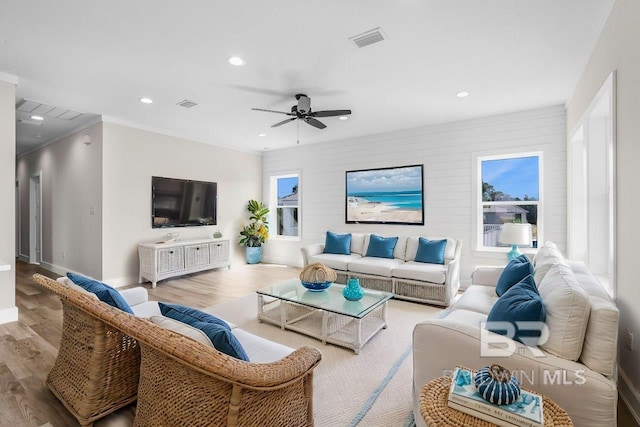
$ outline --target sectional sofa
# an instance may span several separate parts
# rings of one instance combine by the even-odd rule
[[[416,325],[413,334],[413,389],[414,411],[417,427],[425,426],[419,410],[419,398],[423,385],[434,379],[450,373],[458,365],[474,369],[497,363],[511,370],[520,381],[522,386],[551,398],[567,412],[576,426],[585,427],[615,426],[617,403],[616,369],[617,365],[618,309],[596,277],[581,263],[566,261],[554,244],[549,242],[541,248],[533,259],[533,279],[546,313],[545,324],[548,330],[548,339],[540,341],[535,348],[505,336],[488,331],[486,323],[494,307],[507,293],[498,298],[496,287],[504,268],[479,268],[473,273],[472,284],[441,318],[427,320]]]
[[[421,236],[390,236],[397,239],[389,258],[370,255],[372,237],[381,237],[371,233],[346,233],[350,236],[350,244],[343,253],[329,253],[326,249],[327,240],[322,243],[302,247],[302,253],[305,266],[319,262],[337,271],[338,277],[335,282],[345,284],[350,277],[359,278],[361,285],[366,288],[396,293],[396,298],[444,306],[449,306],[458,292],[460,284],[459,276],[460,266],[461,241],[453,238],[421,238],[433,242],[446,240],[442,259],[442,263],[420,262],[416,260],[420,244]]]

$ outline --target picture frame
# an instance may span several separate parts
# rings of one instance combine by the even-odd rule
[[[345,171],[345,223],[350,224],[385,224],[424,225],[424,165],[414,165]]]

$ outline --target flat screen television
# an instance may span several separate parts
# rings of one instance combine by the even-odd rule
[[[179,179],[153,176],[152,181],[152,228],[198,226],[217,225],[217,183],[191,180]]]

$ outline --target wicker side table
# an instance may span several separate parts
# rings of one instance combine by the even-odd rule
[[[420,412],[426,423],[430,427],[494,427],[495,425],[489,422],[482,420],[449,407],[448,408],[447,399],[451,383],[451,377],[440,377],[428,383],[423,387],[420,398]],[[543,396],[544,413],[545,427],[569,427],[574,425],[568,415],[565,411],[549,398]]]

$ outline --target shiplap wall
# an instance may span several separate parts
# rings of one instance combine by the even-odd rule
[[[341,232],[374,232],[384,235],[419,235],[429,237],[451,237],[463,240],[461,279],[464,285],[469,282],[472,271],[479,265],[500,265],[505,263],[504,254],[480,252],[473,247],[474,171],[474,160],[479,156],[538,151],[543,153],[544,240],[554,241],[564,251],[566,240],[566,117],[563,105],[377,135],[296,147],[265,153],[263,157],[263,200],[269,201],[270,176],[292,172],[300,173],[301,203],[301,240],[296,242],[271,239],[263,249],[264,261],[294,265],[302,265],[300,249],[303,245],[323,242],[326,230]],[[363,169],[407,165],[424,163],[424,192],[425,226],[362,224],[345,224],[345,171]]]

